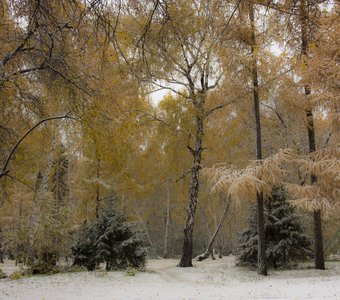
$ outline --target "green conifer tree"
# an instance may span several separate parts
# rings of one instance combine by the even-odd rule
[[[146,249],[143,245],[143,233],[136,228],[135,224],[127,222],[124,215],[116,209],[100,213],[99,218],[88,224],[85,224],[79,233],[78,241],[72,250],[74,258],[74,265],[79,265],[84,266],[90,271],[94,270],[99,263],[106,263],[106,270],[119,269],[126,269],[129,265],[136,268],[144,267],[146,259]]]
[[[310,249],[311,243],[309,237],[303,233],[304,226],[302,216],[296,213],[294,208],[286,201],[286,192],[281,188],[274,188],[270,199],[265,202],[265,231],[267,247],[266,254],[269,265],[275,268],[279,266],[285,266],[288,262],[308,258],[314,254]],[[248,228],[240,233],[238,240],[237,257],[240,262],[250,265],[256,265],[257,259],[257,244],[256,207],[253,207],[247,222]]]

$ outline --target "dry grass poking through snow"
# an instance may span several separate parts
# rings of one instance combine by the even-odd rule
[[[146,272],[138,272],[136,276],[126,276],[124,272],[85,272],[29,277],[13,281],[6,279],[0,281],[0,299],[20,299],[51,300],[60,299],[64,300],[71,299],[116,299],[158,299],[162,300],[171,299],[213,299],[340,299],[340,262],[328,262],[326,271],[321,271],[310,269],[278,271],[271,271],[268,277],[257,276],[256,272],[242,267],[236,267],[234,258],[230,256],[216,261],[209,260],[195,264],[195,268],[176,268],[177,260],[149,260]],[[11,266],[2,266],[3,270],[11,270]]]

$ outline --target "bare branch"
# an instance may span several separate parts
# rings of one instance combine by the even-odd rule
[[[216,80],[214,84],[206,87],[206,90],[210,90],[213,89],[218,86],[219,83],[223,76],[223,72],[221,72],[221,73]],[[206,83],[207,85],[207,82]]]
[[[5,175],[13,180],[18,182],[30,189],[30,190],[34,192],[35,195],[38,199],[38,192],[37,194],[36,189],[23,181],[7,173],[7,175]]]
[[[34,72],[37,71],[43,70],[47,68],[45,65],[41,65],[41,66],[29,68],[19,70],[12,73],[8,75],[3,76],[5,77],[0,78],[2,82],[4,82],[8,81],[12,78],[19,75],[26,75]]]
[[[277,111],[277,110],[269,105],[265,104],[266,103],[261,103],[261,105],[273,111],[282,124],[285,128],[289,128],[288,127],[284,121],[282,117]]]
[[[12,59],[17,55],[20,53],[28,51],[34,49],[32,48],[25,48],[25,46],[27,42],[33,34],[35,32],[32,30],[30,31],[29,31],[27,35],[21,44],[11,53],[7,54],[0,64],[3,67]]]
[[[134,112],[138,112],[144,114],[142,115],[147,116],[151,118],[152,120],[157,121],[169,127],[173,128],[176,132],[180,132],[185,134],[186,135],[190,137],[190,133],[185,130],[177,128],[175,125],[168,122],[156,116],[158,115],[154,114],[151,114],[141,110],[133,110]]]
[[[191,173],[192,169],[189,170],[188,170],[184,173],[183,174],[183,175],[176,179],[175,182],[178,182],[183,179],[189,174]]]
[[[69,118],[70,119],[75,119],[71,116],[70,115],[73,110],[74,112],[74,108],[65,114],[60,116],[56,116],[50,117],[43,119],[38,122],[32,127],[19,139],[10,152],[4,164],[0,173],[0,178],[5,177],[3,176],[8,176],[9,171],[7,168],[12,157],[14,153],[23,140],[36,128],[43,123],[47,122],[52,120]]]
[[[222,103],[208,110],[205,114],[206,117],[210,116],[211,114],[217,110],[222,109],[231,104],[236,102],[236,99],[235,101],[227,102]]]

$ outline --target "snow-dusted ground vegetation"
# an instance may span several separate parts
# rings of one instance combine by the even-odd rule
[[[325,271],[310,269],[307,265],[302,269],[278,271],[271,270],[268,277],[258,276],[255,271],[251,271],[247,268],[235,266],[235,258],[230,256],[216,261],[209,260],[195,264],[195,268],[176,268],[177,260],[172,259],[166,260],[149,260],[146,270],[138,273],[134,276],[127,276],[126,272],[106,272],[102,271],[66,273],[47,276],[40,276],[28,277],[17,280],[4,279],[0,281],[0,299],[32,299],[36,300],[73,299],[108,299],[113,300],[124,299],[196,299],[291,299],[340,299],[340,262],[330,262],[326,264],[327,270]],[[8,274],[14,270],[8,261],[2,268]]]

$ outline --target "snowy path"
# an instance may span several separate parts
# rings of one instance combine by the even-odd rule
[[[230,299],[234,300],[239,299],[340,299],[340,263],[329,263],[327,271],[305,270],[271,271],[269,276],[265,278],[259,276],[254,272],[244,268],[235,267],[233,257],[227,257],[220,260],[196,263],[194,268],[188,268],[182,269],[175,267],[177,260],[150,260],[146,272],[140,272],[134,277],[126,276],[124,272],[86,272],[30,277],[14,281],[6,280],[0,280],[0,299],[33,299],[37,300],[98,299],[122,300],[129,299],[157,299],[161,300],[172,299]]]

